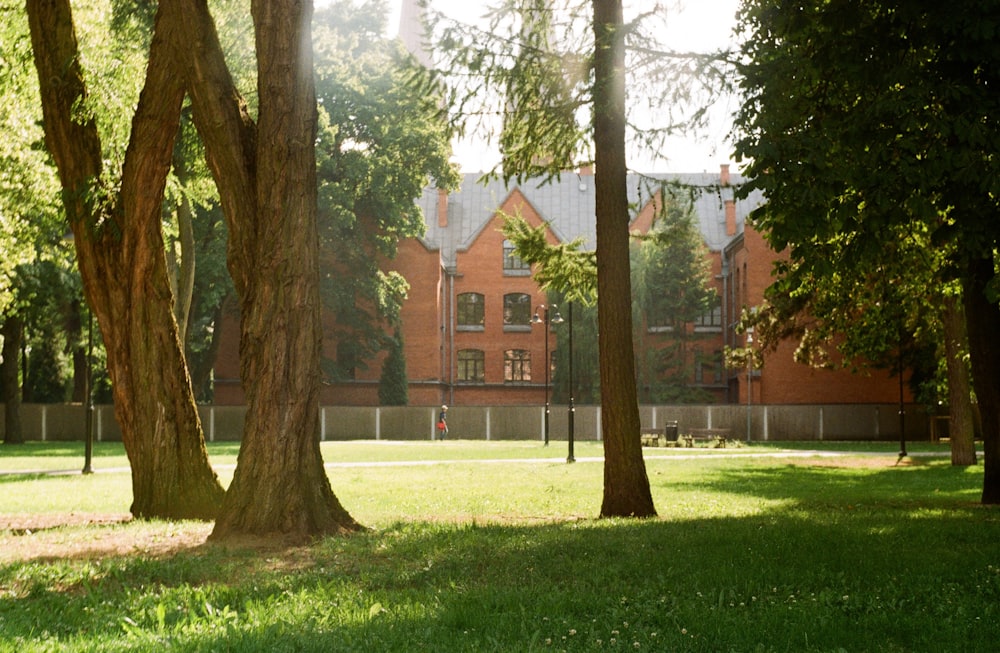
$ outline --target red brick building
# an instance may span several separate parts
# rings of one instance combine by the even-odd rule
[[[550,242],[567,242],[582,236],[590,248],[594,241],[594,179],[590,173],[564,173],[555,183],[507,188],[499,180],[480,185],[477,175],[466,175],[459,191],[449,194],[428,188],[419,202],[427,227],[425,237],[400,243],[399,254],[392,264],[410,283],[410,293],[401,312],[410,405],[513,405],[542,404],[544,394],[544,360],[547,347],[552,356],[556,339],[546,340],[545,330],[531,320],[546,299],[501,233],[503,214],[519,215],[534,226],[547,223]],[[630,176],[630,206],[636,207],[631,229],[643,232],[650,228],[655,211],[655,186],[643,180],[670,180],[698,190],[694,197],[698,224],[712,260],[713,279],[721,301],[717,308],[689,328],[699,331],[699,354],[712,364],[696,365],[691,383],[710,391],[718,403],[747,403],[747,370],[727,370],[719,363],[724,346],[742,346],[745,340],[732,329],[743,308],[761,304],[776,255],[745,220],[762,198],[734,199],[734,186],[741,181],[723,165],[719,174]],[[899,380],[877,371],[865,377],[843,371],[815,370],[792,361],[795,343],[788,343],[766,358],[764,368],[750,372],[753,404],[895,403],[899,398]],[[359,369],[354,380],[324,387],[322,405],[377,405],[381,361],[374,361],[365,372]],[[216,404],[238,404],[244,401],[238,378],[238,343],[231,337],[221,346],[216,369]],[[658,345],[654,328],[636,340],[637,349]],[[323,343],[327,352],[337,350],[329,338]],[[224,333],[239,333],[234,323]]]

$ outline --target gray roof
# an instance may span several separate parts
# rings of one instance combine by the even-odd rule
[[[518,188],[543,219],[548,221],[555,235],[565,242],[582,236],[588,248],[595,248],[595,196],[593,176],[566,172],[549,184],[530,180],[520,185],[505,185],[501,179],[480,183],[481,174],[464,174],[460,190],[449,195],[447,228],[438,227],[437,189],[427,188],[418,202],[423,212],[426,225],[425,244],[432,249],[440,249],[446,265],[454,264],[456,252],[468,248],[514,189]],[[730,175],[730,185],[722,187],[717,173],[689,174],[629,174],[628,179],[628,196],[632,218],[646,204],[664,181],[682,193],[692,192],[701,232],[708,248],[719,252],[736,237],[726,235],[724,201],[734,197],[734,187],[744,182],[740,175]],[[741,233],[746,216],[763,202],[759,192],[753,192],[748,198],[736,200],[737,235]]]

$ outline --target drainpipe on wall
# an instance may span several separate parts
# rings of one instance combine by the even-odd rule
[[[723,248],[721,254],[722,298],[721,296],[722,314],[721,318],[724,330],[724,346],[730,345],[730,317],[729,278],[730,268],[728,254],[726,248]],[[732,376],[731,372],[727,371],[726,382],[726,398],[727,402],[732,402],[731,391],[732,384],[730,382]]]
[[[455,399],[455,365],[456,361],[455,338],[455,285],[456,267],[450,266],[445,268],[448,281],[447,313],[448,317],[447,339],[448,341],[448,372],[447,376],[448,384],[448,404],[453,406]]]

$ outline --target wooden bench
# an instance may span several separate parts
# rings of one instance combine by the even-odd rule
[[[730,435],[730,429],[708,428],[700,428],[696,429],[688,429],[681,437],[686,447],[693,447],[696,442],[703,442],[714,443],[717,448],[725,448],[726,442]]]
[[[641,445],[645,447],[674,447],[678,446],[679,442],[676,438],[677,429],[676,422],[671,422],[667,424],[672,428],[671,435],[674,439],[667,436],[667,427],[651,428],[640,428]]]
[[[665,440],[661,429],[655,428],[640,428],[641,447],[657,447],[664,446]]]

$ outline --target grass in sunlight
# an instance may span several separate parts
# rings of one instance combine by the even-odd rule
[[[35,530],[18,526],[0,530],[0,650],[55,651],[992,651],[1000,630],[1000,512],[978,504],[982,468],[954,468],[943,458],[915,457],[896,464],[896,456],[863,448],[822,457],[747,446],[727,454],[647,450],[647,470],[659,518],[644,520],[597,519],[604,479],[600,462],[565,462],[565,446],[524,443],[323,443],[332,486],[348,510],[370,531],[293,548],[205,544],[211,525],[197,522],[58,522],[58,515],[127,512],[131,480],[127,472],[56,476],[0,474],[0,518],[32,519],[32,503],[56,520]],[[213,461],[227,460],[236,453],[211,446]],[[4,447],[0,469],[11,470],[10,454]]]

